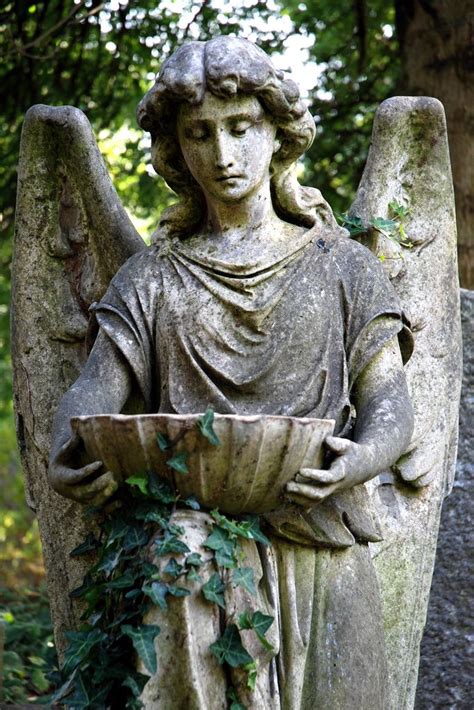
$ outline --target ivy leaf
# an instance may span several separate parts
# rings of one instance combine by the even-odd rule
[[[109,582],[105,586],[109,589],[124,589],[132,587],[139,573],[134,574],[131,570],[127,570],[124,574]]]
[[[91,684],[88,676],[85,676],[81,673],[77,673],[76,680],[74,686],[74,695],[68,698],[67,705],[75,710],[85,710],[91,708],[95,708],[104,707],[107,696],[112,686],[113,681],[108,682],[98,688]]]
[[[214,414],[213,410],[209,408],[202,417],[198,418],[197,425],[201,433],[212,445],[217,446],[221,443],[215,432],[213,427],[214,419]]]
[[[86,660],[92,649],[107,638],[106,634],[99,629],[84,631],[77,631],[66,632],[65,635],[68,642],[68,646],[66,652],[66,658],[63,667],[64,674],[69,674],[82,663]]]
[[[266,615],[259,611],[255,611],[252,617],[252,624],[253,628],[258,635],[264,635],[270,627],[274,621],[274,617]]]
[[[154,564],[150,562],[140,562],[140,570],[142,575],[149,579],[158,574],[160,569]]]
[[[235,688],[231,687],[226,694],[228,698],[231,702],[229,710],[246,710],[246,707],[242,704],[240,702]]]
[[[372,227],[381,233],[385,236],[390,237],[397,233],[398,229],[398,224],[394,220],[381,218],[375,218],[370,223]]]
[[[160,432],[156,434],[156,440],[159,448],[162,452],[166,452],[172,448],[172,443],[167,435]]]
[[[165,527],[167,522],[160,505],[153,501],[142,501],[134,510],[134,518],[137,520],[142,520],[145,522],[154,522],[158,524],[162,527]]]
[[[196,496],[190,496],[184,500],[184,504],[189,507],[193,510],[200,510],[201,507],[199,502],[198,501],[195,497]]]
[[[94,586],[89,589],[84,595],[84,599],[87,601],[88,605],[87,614],[90,614],[95,607],[102,595],[102,585],[98,586]]]
[[[168,574],[176,578],[182,573],[184,568],[183,565],[179,564],[175,558],[171,558],[165,567],[163,572]]]
[[[148,477],[143,474],[137,474],[126,479],[126,483],[131,486],[135,486],[139,488],[140,492],[144,495],[148,495]]]
[[[190,552],[189,547],[175,535],[171,534],[167,532],[162,540],[156,543],[156,552],[157,556],[163,556],[167,554],[174,553],[186,553]]]
[[[125,710],[143,710],[143,704],[138,697],[131,697],[126,700]]]
[[[410,212],[410,208],[406,207],[399,203],[395,199],[389,203],[389,208],[394,217],[400,220],[402,220],[406,218]]]
[[[96,571],[101,571],[109,574],[117,567],[119,563],[123,553],[123,549],[119,548],[115,548],[106,552],[96,567]]]
[[[89,575],[86,575],[84,578],[82,585],[81,585],[70,592],[69,595],[72,598],[80,598],[84,596],[89,591],[95,587],[95,583]]]
[[[103,707],[107,705],[106,700],[114,681],[111,681],[98,687],[90,681],[89,675],[84,673],[77,673],[74,689],[74,694],[68,698],[67,706],[76,710],[86,710],[86,709]]]
[[[133,599],[141,595],[141,590],[136,588],[133,588],[125,594],[125,598],[129,599]]]
[[[100,543],[92,533],[89,533],[83,543],[79,545],[70,552],[70,557],[76,557],[81,556],[88,553],[96,550],[100,547]]]
[[[252,629],[252,618],[249,611],[247,610],[239,615],[238,620],[238,622],[240,629],[245,630]]]
[[[188,454],[186,451],[183,451],[174,455],[173,457],[167,460],[166,464],[171,468],[184,475],[190,473],[186,462]]]
[[[264,534],[260,529],[259,520],[258,516],[254,515],[246,515],[244,519],[248,524],[247,533],[250,539],[252,539],[265,545],[270,545],[270,541]]]
[[[49,699],[49,701],[53,704],[63,699],[72,692],[78,671],[76,668],[71,674],[63,684],[53,693]]]
[[[200,554],[195,552],[188,555],[187,556],[185,560],[186,565],[191,566],[200,567],[203,563],[203,561]]]
[[[248,672],[247,679],[247,687],[251,689],[251,690],[255,690],[257,678],[258,670],[257,665],[255,661],[252,662],[243,667]]]
[[[217,641],[210,645],[210,649],[217,659],[220,664],[226,663],[233,668],[246,665],[253,662],[253,659],[243,646],[241,640],[239,632],[235,623],[227,626],[222,637]]]
[[[214,526],[213,530],[204,543],[204,547],[214,550],[217,564],[220,566],[230,568],[236,565],[234,557],[235,553],[236,542],[231,537],[228,531],[218,526]]]
[[[154,581],[149,585],[147,584],[143,585],[142,590],[152,601],[156,605],[158,605],[162,610],[167,608],[166,596],[168,593],[168,585],[162,582]]]
[[[264,535],[260,529],[259,520],[258,516],[254,515],[247,515],[243,517],[243,519],[238,521],[232,520],[223,515],[217,510],[213,510],[211,514],[218,524],[218,526],[228,531],[233,535],[239,536],[248,539],[252,539],[262,543],[262,544],[269,545],[270,543],[269,539]]]
[[[254,582],[254,574],[253,569],[249,567],[243,568],[238,568],[233,571],[232,579],[234,584],[242,587],[246,589],[250,594],[254,595],[256,594],[256,590]]]
[[[136,651],[148,672],[152,675],[156,674],[157,666],[157,661],[154,643],[155,638],[160,632],[160,628],[155,625],[143,625],[139,627],[134,627],[130,625],[121,625],[121,632],[130,638]]]
[[[198,583],[202,582],[202,578],[194,568],[191,568],[187,573],[185,578],[191,582],[195,582]]]
[[[335,216],[342,226],[348,230],[351,236],[356,236],[356,235],[365,233],[367,231],[362,222],[361,218],[356,216],[350,216],[346,213],[338,213],[334,212]]]
[[[242,629],[253,629],[263,646],[268,650],[273,650],[273,646],[269,643],[265,637],[265,633],[270,627],[274,621],[274,617],[264,614],[259,611],[253,612],[252,617],[248,611],[239,615],[239,627]]]
[[[103,610],[97,611],[89,616],[89,620],[88,620],[91,626],[96,626],[101,619],[103,618],[105,612],[104,608]]]
[[[218,573],[214,573],[208,581],[203,585],[202,590],[203,595],[209,602],[214,603],[224,609],[225,609],[225,602],[223,593],[225,590],[226,586],[221,579]]]
[[[232,520],[223,515],[217,510],[211,511],[211,515],[220,527],[228,531],[233,535],[239,536],[249,540],[251,536],[249,535],[250,524],[247,520],[239,521]]]
[[[122,517],[118,517],[113,519],[111,524],[106,543],[106,548],[118,540],[121,540],[125,535],[128,529],[129,525]]]
[[[142,527],[134,526],[130,527],[126,534],[123,541],[123,550],[127,552],[131,550],[144,545],[148,542],[149,538],[149,533]]]
[[[122,686],[130,689],[136,698],[141,694],[146,684],[149,680],[149,677],[137,671],[132,674],[128,675],[126,679],[122,682]]]
[[[180,536],[185,534],[185,530],[182,526],[175,524],[170,524],[168,527],[169,532],[174,535]]]
[[[148,486],[150,495],[165,505],[175,502],[177,498],[176,494],[172,490],[168,483],[153,472],[149,476]]]

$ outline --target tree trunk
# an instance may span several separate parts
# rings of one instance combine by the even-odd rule
[[[401,48],[403,71],[402,90],[410,95],[425,95],[437,97],[444,104],[446,113],[456,201],[460,279],[463,287],[474,289],[474,199],[473,195],[474,175],[474,0],[395,0],[397,30]]]

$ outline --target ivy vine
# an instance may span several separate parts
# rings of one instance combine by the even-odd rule
[[[257,516],[245,515],[236,520],[230,519],[216,510],[212,511],[213,527],[204,544],[211,552],[217,571],[203,584],[199,571],[204,562],[199,553],[190,549],[182,539],[185,530],[173,522],[173,513],[178,509],[200,510],[200,503],[193,497],[182,498],[157,471],[136,474],[126,480],[126,486],[105,509],[90,509],[85,512],[97,522],[98,534],[89,533],[83,543],[69,553],[74,557],[89,555],[94,561],[80,586],[71,593],[71,597],[83,600],[85,608],[80,629],[66,633],[68,644],[60,676],[60,686],[50,700],[78,710],[101,707],[136,709],[142,707],[140,696],[150,676],[137,672],[134,662],[136,652],[150,675],[157,672],[155,641],[161,632],[159,626],[143,624],[142,618],[154,604],[166,611],[169,598],[189,595],[190,591],[182,585],[182,580],[202,583],[201,592],[207,602],[225,608],[224,594],[227,584],[241,586],[254,596],[256,592],[252,567],[240,566],[243,555],[238,540],[254,540],[268,546],[269,541],[260,529]],[[238,622],[227,625],[222,636],[209,647],[219,663],[232,667],[242,667],[247,673],[247,686],[254,689],[258,670],[255,660],[242,645],[240,630],[252,628],[265,649],[272,648],[265,636],[274,618],[257,611],[249,610],[239,616]],[[158,434],[156,443],[162,451],[171,454],[166,465],[184,476],[188,474],[187,453],[173,451],[177,441],[170,441],[164,434]],[[213,428],[213,411],[209,410],[197,422],[198,431],[216,447],[220,442]],[[234,688],[229,688],[228,697],[231,710],[245,710]],[[172,556],[162,571],[149,559],[174,555],[185,558],[181,564]]]
[[[373,218],[367,223],[363,223],[362,219],[357,216],[344,213],[340,214],[336,212],[336,217],[341,225],[349,231],[351,237],[355,237],[372,230],[380,234],[385,238],[402,247],[407,248],[413,248],[413,243],[407,235],[404,224],[410,212],[410,208],[401,204],[394,200],[389,203],[389,219],[379,217]],[[381,261],[386,260],[383,252],[378,255]]]

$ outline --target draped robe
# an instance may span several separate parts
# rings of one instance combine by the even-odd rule
[[[397,335],[403,343],[404,324],[398,299],[376,259],[364,247],[348,239],[342,229],[317,226],[283,247],[264,246],[259,257],[228,260],[201,248],[199,238],[162,242],[132,257],[117,274],[95,312],[100,326],[120,349],[134,377],[143,412],[200,413],[210,406],[219,413],[272,414],[335,419],[335,434],[350,437],[354,414],[350,391],[361,372],[390,339]],[[384,706],[385,656],[377,586],[366,543],[380,539],[364,485],[360,485],[308,510],[293,505],[265,517],[272,543],[268,549],[248,540],[243,549],[259,583],[257,604],[230,584],[226,595],[226,618],[231,621],[250,605],[275,616],[271,633],[275,654],[252,648],[261,663],[256,689],[251,693],[238,670],[231,675],[241,701],[251,708],[316,708],[381,710]],[[196,586],[190,585],[191,596],[172,600],[173,607],[166,614],[156,609],[149,618],[168,630],[157,639],[158,671],[144,690],[145,707],[209,709],[226,707],[225,690],[229,681],[207,648],[222,630],[218,612],[203,601]],[[207,513],[178,513],[194,547],[206,555],[202,545],[210,528]],[[253,644],[244,631],[244,643]]]

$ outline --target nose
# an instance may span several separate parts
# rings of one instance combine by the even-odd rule
[[[219,129],[216,134],[215,145],[216,163],[216,167],[222,170],[232,167],[234,164],[234,160],[230,137],[224,129]]]

